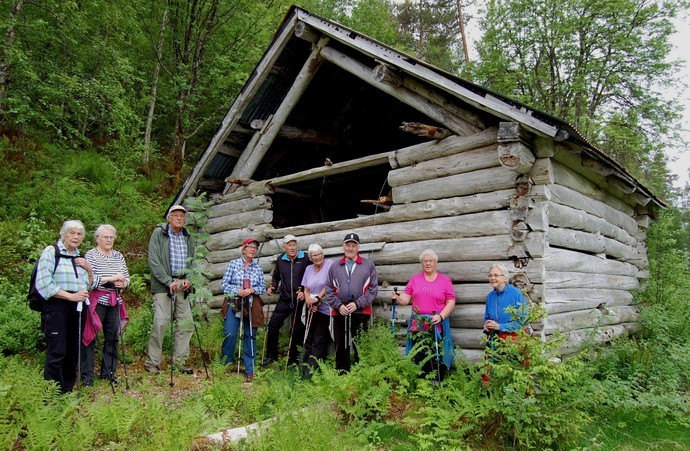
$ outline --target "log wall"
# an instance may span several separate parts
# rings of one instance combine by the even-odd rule
[[[402,290],[411,276],[421,271],[418,256],[429,247],[439,255],[439,271],[452,279],[458,303],[450,318],[454,341],[471,356],[481,355],[484,300],[490,288],[486,277],[490,266],[499,262],[508,266],[515,284],[523,290],[530,301],[544,306],[549,316],[531,325],[544,338],[556,332],[566,333],[569,340],[563,351],[572,350],[595,325],[601,325],[598,339],[610,339],[632,329],[638,318],[632,294],[646,276],[645,232],[650,215],[629,197],[616,196],[613,188],[601,189],[599,176],[588,179],[586,166],[573,169],[571,165],[584,163],[569,156],[560,162],[558,156],[569,151],[549,139],[528,137],[510,122],[472,135],[451,137],[390,152],[388,158],[391,165],[388,182],[392,189],[393,204],[389,211],[370,216],[276,229],[272,225],[271,181],[258,182],[213,199],[207,229],[209,233],[207,262],[214,307],[221,304],[220,280],[229,260],[240,256],[239,244],[250,235],[261,242],[258,259],[268,282],[283,235],[295,234],[303,250],[314,241],[323,247],[328,258],[341,256],[342,236],[353,229],[362,239],[361,253],[376,263],[381,287],[374,303],[375,315],[390,320],[390,294],[394,286]],[[399,331],[403,332],[410,308],[397,308]],[[270,305],[275,299],[265,299]]]

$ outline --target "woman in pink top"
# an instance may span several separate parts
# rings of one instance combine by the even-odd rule
[[[450,326],[448,318],[455,306],[455,296],[451,280],[446,276],[437,272],[438,255],[432,250],[428,249],[421,253],[422,272],[413,276],[408,283],[403,293],[394,292],[391,300],[401,305],[407,305],[412,301],[412,313],[408,330],[407,350],[409,351],[415,343],[421,342],[425,352],[419,351],[412,358],[417,364],[427,360],[422,368],[423,374],[429,374],[432,370],[437,372],[440,380],[440,365],[433,360],[441,360],[449,370],[454,354],[453,344],[450,334]],[[437,359],[429,358],[429,354],[435,357],[438,353]]]

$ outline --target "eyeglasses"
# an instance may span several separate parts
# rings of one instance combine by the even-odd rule
[[[317,254],[312,254],[311,253],[310,258],[314,259],[315,258],[323,258],[324,254],[323,253],[319,253]]]
[[[495,274],[489,274],[489,278],[498,278],[504,276],[503,274],[499,274],[493,273]]]
[[[101,236],[99,237],[105,240],[115,240],[116,237],[114,236]]]
[[[176,214],[177,215],[169,215],[170,218],[177,219],[184,219],[185,217],[185,215],[181,214],[180,215]]]
[[[431,259],[424,259],[426,260],[422,260],[423,265],[424,264],[435,263],[435,260]]]
[[[246,248],[253,249],[253,250],[257,250],[258,248],[258,246],[251,244],[244,247]]]

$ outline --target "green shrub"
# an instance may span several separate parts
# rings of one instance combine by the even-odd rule
[[[29,309],[26,299],[27,292],[15,284],[11,284],[4,278],[0,278],[0,352],[6,355],[23,353],[28,354],[34,354],[44,347],[44,341],[40,323],[40,314]]]

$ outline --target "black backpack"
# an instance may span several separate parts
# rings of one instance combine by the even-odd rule
[[[29,290],[27,297],[28,304],[30,309],[38,312],[42,312],[46,301],[39,292],[36,287],[36,281],[38,266],[38,261],[37,261],[32,273],[30,281]],[[55,274],[61,255],[59,248],[57,244],[52,244],[55,251],[55,265],[52,273]]]

